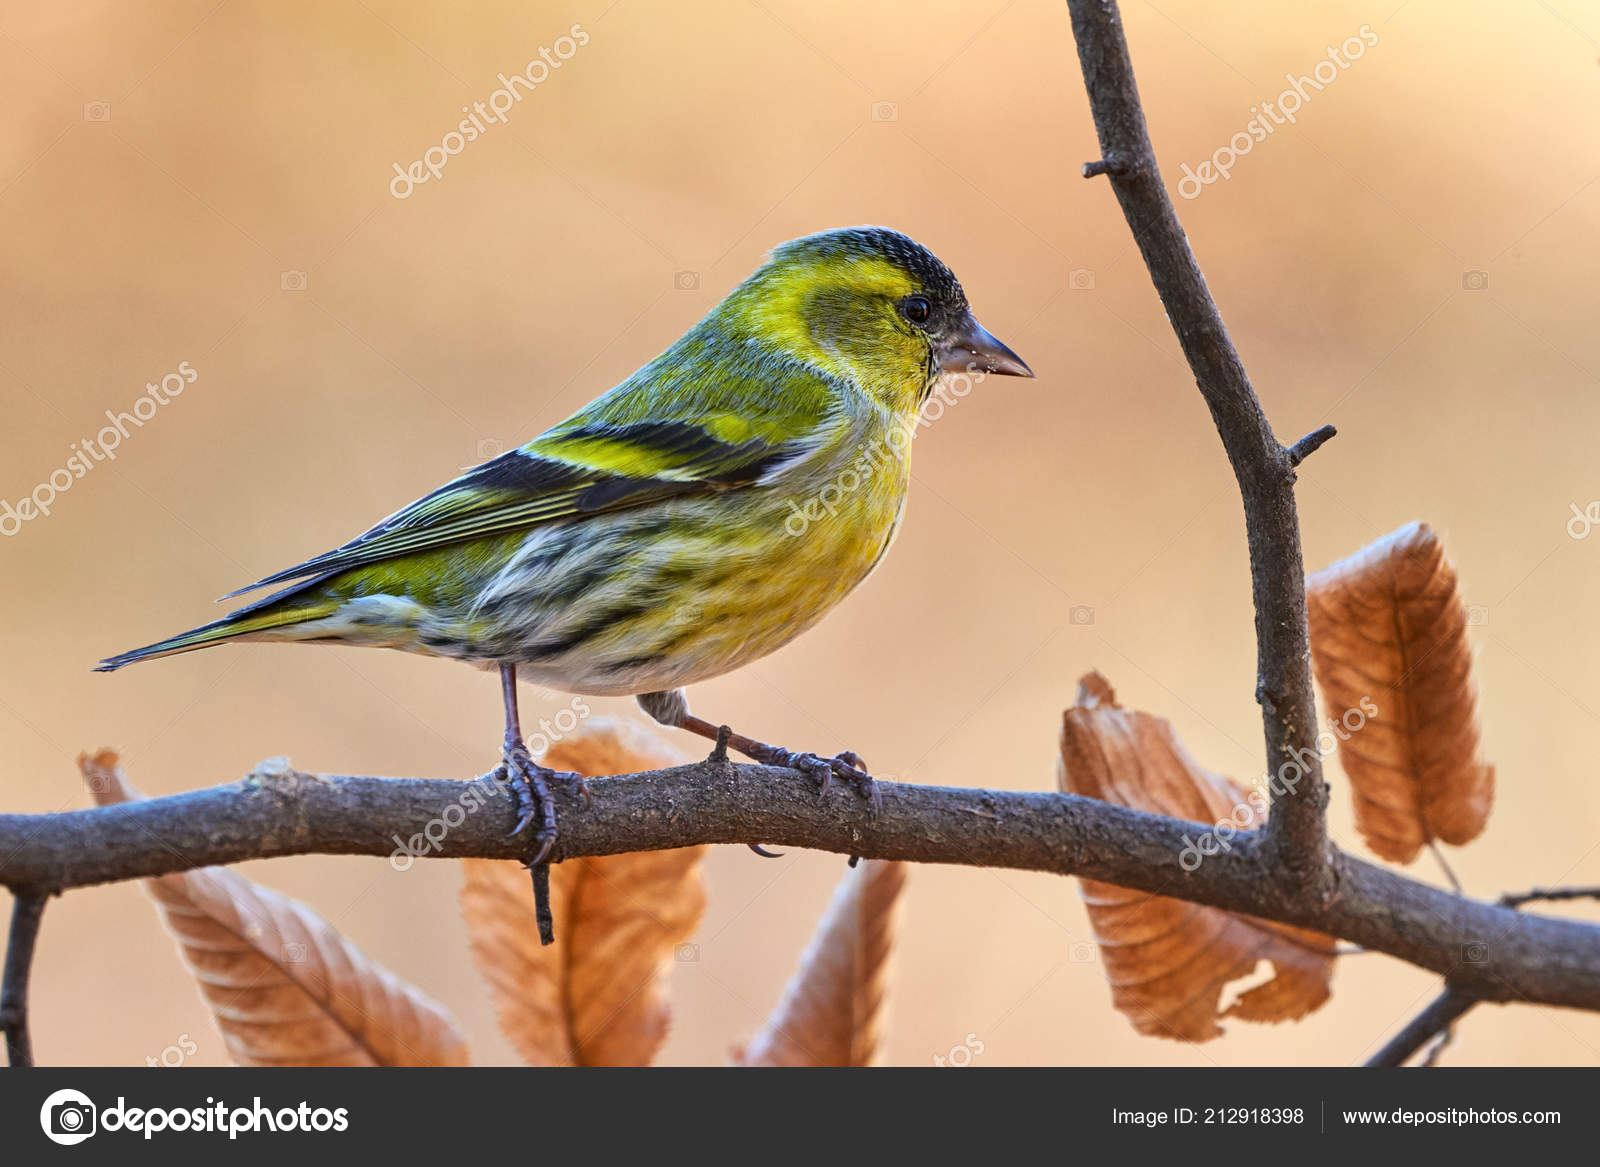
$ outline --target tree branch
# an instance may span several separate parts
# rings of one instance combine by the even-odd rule
[[[1480,995],[1455,984],[1447,984],[1445,990],[1366,1063],[1371,1067],[1400,1066],[1433,1037],[1440,1037],[1421,1064],[1425,1066],[1434,1065],[1443,1049],[1449,1043],[1455,1021],[1483,999]],[[1500,906],[1512,909],[1533,901],[1557,902],[1584,899],[1600,899],[1600,886],[1576,886],[1552,888],[1534,888],[1527,892],[1502,894],[1497,901]],[[1454,886],[1456,894],[1462,894],[1460,885],[1436,847],[1435,852]],[[1480,950],[1473,948],[1473,956],[1478,955]]]
[[[17,891],[14,899],[3,973],[0,977],[0,1027],[5,1033],[8,1065],[12,1067],[33,1066],[33,1058],[28,1022],[28,986],[34,950],[43,912],[49,893],[45,891]]]
[[[1243,497],[1252,575],[1258,649],[1258,700],[1262,706],[1268,771],[1283,792],[1274,799],[1264,843],[1279,862],[1282,877],[1311,901],[1326,902],[1335,894],[1335,871],[1325,825],[1326,794],[1316,742],[1317,720],[1311,673],[1301,545],[1293,488],[1295,457],[1278,442],[1263,412],[1164,187],[1148,133],[1116,0],[1067,0],[1101,151],[1101,161],[1085,166],[1085,175],[1106,173],[1225,447]]]
[[[941,788],[882,782],[882,809],[876,816],[853,791],[839,790],[819,804],[814,786],[792,771],[709,759],[689,766],[591,781],[592,801],[563,790],[555,794],[562,827],[553,859],[719,843],[764,842],[873,858],[1025,869],[1076,875],[1317,930],[1435,971],[1486,999],[1517,1000],[1600,1010],[1600,927],[1521,912],[1456,896],[1336,852],[1341,894],[1329,904],[1313,903],[1283,883],[1263,840],[1247,831],[1189,872],[1179,862],[1185,847],[1206,827],[1072,795]],[[511,800],[490,783],[427,779],[321,776],[265,766],[235,784],[132,803],[47,815],[0,815],[0,882],[22,893],[151,876],[207,865],[307,853],[387,855],[402,870],[420,856],[528,859],[528,842],[506,837],[514,818]]]
[[[1365,1063],[1369,1067],[1399,1067],[1432,1038],[1449,1030],[1456,1021],[1484,998],[1456,985],[1450,985]]]

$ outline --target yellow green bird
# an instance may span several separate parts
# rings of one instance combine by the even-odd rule
[[[952,271],[923,246],[889,228],[861,227],[823,232],[788,242],[669,349],[570,417],[519,448],[471,469],[339,547],[235,592],[288,585],[208,625],[101,661],[100,671],[227,642],[294,641],[382,647],[465,661],[501,671],[506,730],[499,773],[518,793],[519,833],[539,814],[537,864],[545,859],[557,833],[548,781],[559,776],[532,761],[524,743],[517,712],[516,676],[579,695],[632,695],[658,722],[714,738],[718,727],[691,714],[682,687],[727,673],[771,653],[813,625],[870,575],[896,535],[909,485],[910,435],[921,407],[944,374],[1033,376],[1026,363],[978,324]],[[735,734],[729,744],[757,761],[806,771],[826,788],[835,775],[875,794],[857,756],[798,754]]]

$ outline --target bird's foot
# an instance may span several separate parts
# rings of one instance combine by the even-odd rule
[[[881,793],[861,757],[853,751],[845,750],[831,758],[823,758],[813,753],[798,753],[753,739],[690,714],[681,689],[666,692],[646,694],[638,698],[640,705],[661,723],[685,730],[714,741],[716,745],[708,760],[719,764],[726,761],[729,746],[761,764],[798,770],[818,781],[821,797],[825,798],[835,778],[845,781],[869,801],[873,816],[881,809]]]
[[[514,837],[522,833],[537,819],[539,825],[533,837],[538,849],[529,863],[533,867],[545,862],[557,836],[556,812],[551,790],[551,782],[560,782],[576,789],[588,804],[590,793],[586,779],[577,773],[552,770],[534,761],[525,744],[519,740],[506,744],[501,765],[495,770],[495,777],[508,783],[512,790],[517,821],[510,834]]]
[[[769,747],[770,755],[756,759],[766,764],[799,770],[819,783],[819,798],[825,799],[836,777],[854,787],[861,796],[869,800],[874,815],[881,807],[881,794],[873,777],[866,769],[863,759],[853,751],[846,750],[830,758],[825,758],[813,753],[796,753],[780,747]]]

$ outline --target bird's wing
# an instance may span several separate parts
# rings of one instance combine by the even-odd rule
[[[392,515],[347,544],[269,576],[224,598],[310,576],[320,577],[398,557],[559,520],[617,510],[677,496],[733,489],[757,484],[813,449],[826,428],[823,415],[804,419],[788,418],[786,426],[754,425],[733,412],[708,413],[691,420],[594,421],[587,410],[522,447],[484,463]]]

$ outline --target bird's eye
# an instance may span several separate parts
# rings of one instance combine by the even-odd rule
[[[901,302],[901,312],[908,321],[915,325],[921,325],[927,322],[931,314],[931,304],[927,298],[920,296],[909,296]]]

